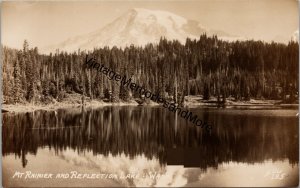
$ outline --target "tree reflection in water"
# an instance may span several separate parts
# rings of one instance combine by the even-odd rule
[[[13,153],[22,160],[23,168],[27,163],[26,157],[27,153],[36,154],[39,148],[48,147],[58,153],[69,148],[76,150],[79,155],[85,151],[92,151],[94,155],[101,154],[107,156],[110,152],[113,156],[123,153],[131,158],[143,154],[149,159],[158,158],[161,165],[165,165],[169,162],[189,166],[195,166],[205,169],[209,167],[217,167],[219,163],[232,161],[249,163],[262,162],[267,159],[278,160],[288,159],[291,164],[298,163],[298,123],[296,117],[260,116],[251,116],[246,113],[237,115],[230,115],[206,109],[196,110],[197,114],[201,114],[203,121],[214,122],[212,133],[208,133],[181,118],[176,117],[175,115],[160,107],[105,107],[92,110],[79,109],[69,110],[61,110],[49,112],[45,111],[37,111],[33,113],[15,114],[3,114],[3,125],[2,129],[3,143],[3,156]],[[184,157],[180,159],[180,151],[184,151]],[[179,153],[179,157],[174,158],[172,153]]]

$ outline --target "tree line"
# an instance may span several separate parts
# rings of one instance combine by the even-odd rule
[[[299,46],[298,42],[291,41],[287,44],[262,42],[253,40],[229,42],[220,40],[215,36],[208,37],[205,33],[196,40],[187,38],[184,45],[176,40],[171,41],[161,37],[159,44],[149,44],[143,47],[132,45],[124,48],[112,47],[95,48],[93,51],[79,50],[77,52],[69,53],[58,50],[54,53],[47,55],[39,53],[38,48],[29,48],[28,41],[24,41],[22,50],[12,49],[2,45],[3,59],[3,92],[4,102],[9,104],[22,103],[48,103],[54,100],[60,101],[70,93],[77,93],[92,99],[100,99],[110,98],[114,101],[127,101],[131,99],[142,97],[137,93],[132,93],[121,85],[106,78],[102,75],[93,70],[84,68],[86,55],[92,56],[114,71],[132,78],[134,82],[179,104],[183,104],[185,96],[192,95],[202,95],[203,99],[217,98],[219,102],[226,102],[226,98],[231,97],[237,100],[262,99],[279,99],[289,102],[294,102],[298,94],[298,76]]]

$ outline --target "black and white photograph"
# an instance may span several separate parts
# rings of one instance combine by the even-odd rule
[[[1,88],[2,187],[297,187],[299,183],[299,0],[137,0],[59,1],[1,1]]]

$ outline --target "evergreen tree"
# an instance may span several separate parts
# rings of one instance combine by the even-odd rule
[[[22,90],[21,86],[21,82],[20,78],[21,80],[20,68],[18,60],[16,60],[14,64],[14,69],[13,73],[14,81],[13,89],[14,99],[14,103],[19,103],[23,101]]]

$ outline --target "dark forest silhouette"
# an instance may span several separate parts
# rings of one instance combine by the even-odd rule
[[[37,48],[30,49],[27,41],[24,42],[23,50],[19,50],[3,47],[3,86],[4,102],[8,104],[23,103],[29,102],[47,104],[54,100],[61,101],[67,94],[74,93],[83,94],[93,99],[101,99],[108,98],[111,93],[113,101],[126,101],[140,96],[133,94],[114,82],[107,79],[95,71],[84,69],[83,65],[87,54],[94,57],[106,66],[123,75],[131,76],[135,82],[151,91],[158,93],[165,98],[169,98],[180,104],[184,101],[184,97],[188,95],[202,95],[205,100],[214,95],[219,100],[225,102],[227,97],[231,96],[238,100],[247,100],[251,98],[262,99],[279,99],[291,103],[296,101],[298,88],[298,58],[299,47],[298,43],[292,41],[287,44],[273,43],[267,43],[260,41],[244,41],[228,42],[220,40],[215,36],[209,37],[204,34],[197,40],[187,39],[184,46],[177,41],[168,41],[162,37],[158,45],[150,44],[144,47],[129,46],[124,49],[113,47],[98,48],[88,52],[79,49],[78,52],[68,53],[57,50],[55,54],[45,55],[39,54]]]

